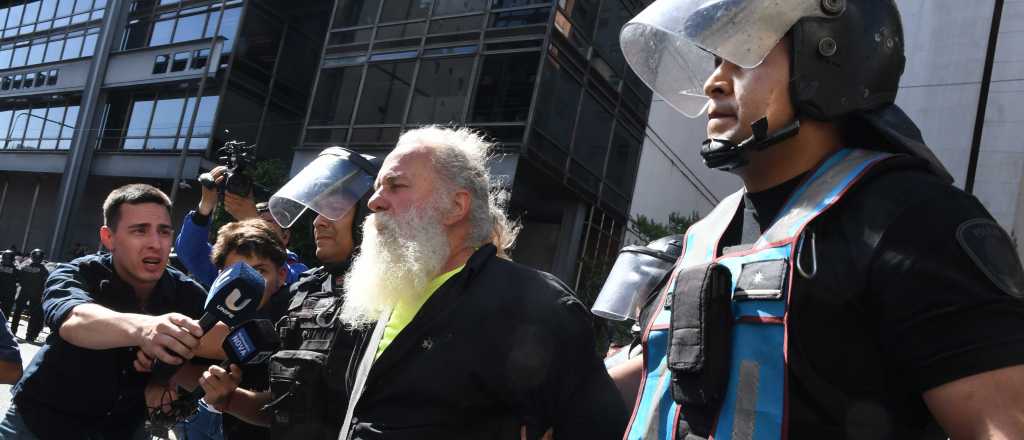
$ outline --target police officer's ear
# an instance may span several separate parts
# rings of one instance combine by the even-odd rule
[[[443,224],[446,226],[451,226],[460,223],[469,216],[472,202],[470,194],[467,190],[459,188],[454,191],[451,203],[447,208],[448,214],[444,217]]]

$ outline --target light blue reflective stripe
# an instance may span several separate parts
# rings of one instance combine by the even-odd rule
[[[741,274],[743,265],[752,262],[785,259],[789,260],[791,245],[786,245],[762,250],[749,255],[738,257],[730,257],[721,259],[719,263],[727,267],[732,275],[732,290],[735,291],[737,283]],[[738,317],[744,316],[765,317],[783,317],[785,313],[785,292],[782,300],[748,300],[733,302],[733,316]]]
[[[689,229],[686,236],[686,249],[677,267],[689,267],[711,261],[714,257],[718,241],[728,226],[740,205],[745,190],[741,189],[727,197],[704,218]]]
[[[649,360],[658,360],[657,364],[652,362],[647,365],[646,379],[642,397],[634,420],[627,435],[628,440],[668,440],[673,430],[674,418],[676,407],[670,393],[671,376],[667,369],[668,329],[650,331],[645,349]],[[664,310],[658,315],[670,315],[670,311]]]
[[[730,366],[730,379],[714,436],[716,440],[746,440],[734,438],[737,409],[746,410],[737,400],[741,374],[740,369],[745,362],[749,365],[754,364],[758,366],[757,374],[756,407],[753,419],[753,433],[749,440],[778,440],[781,435],[783,415],[785,374],[784,369],[783,346],[785,329],[783,325],[771,324],[736,323],[733,332],[733,361]]]
[[[819,167],[815,171],[789,198],[784,206],[779,211],[773,222],[779,220],[779,217],[788,212],[796,201],[801,199],[806,192],[811,183],[817,180],[821,175],[830,170],[841,160],[846,158],[853,150],[847,149],[843,149],[834,154]]]
[[[826,208],[837,201],[840,194],[848,188],[852,181],[871,165],[888,156],[875,156],[866,159],[843,177],[842,181],[835,185],[832,190],[825,198],[820,200],[813,211],[808,213],[797,221],[792,224],[788,230],[788,235],[795,237],[806,222],[820,214]]]

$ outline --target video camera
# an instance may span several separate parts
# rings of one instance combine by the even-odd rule
[[[227,167],[225,178],[220,184],[215,183],[213,177],[208,173],[200,174],[199,181],[206,189],[212,189],[216,187],[218,192],[222,194],[226,191],[242,197],[248,197],[254,189],[254,181],[244,171],[255,161],[255,145],[236,140],[226,142],[224,146],[219,149],[217,161],[220,165]]]

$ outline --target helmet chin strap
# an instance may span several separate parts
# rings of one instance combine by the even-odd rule
[[[793,137],[798,134],[800,127],[799,119],[795,119],[784,127],[771,134],[768,133],[768,121],[766,116],[751,124],[752,136],[738,144],[724,139],[708,139],[703,142],[700,153],[705,163],[709,168],[727,171],[746,166],[748,162],[745,152],[750,151],[760,151]]]

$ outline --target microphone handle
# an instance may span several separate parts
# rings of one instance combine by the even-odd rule
[[[166,384],[170,379],[178,370],[183,364],[174,365],[165,363],[159,359],[155,359],[151,371],[151,380],[161,383]],[[214,314],[208,312],[203,314],[199,321],[199,325],[203,331],[204,334],[212,328],[219,321],[218,317]]]

